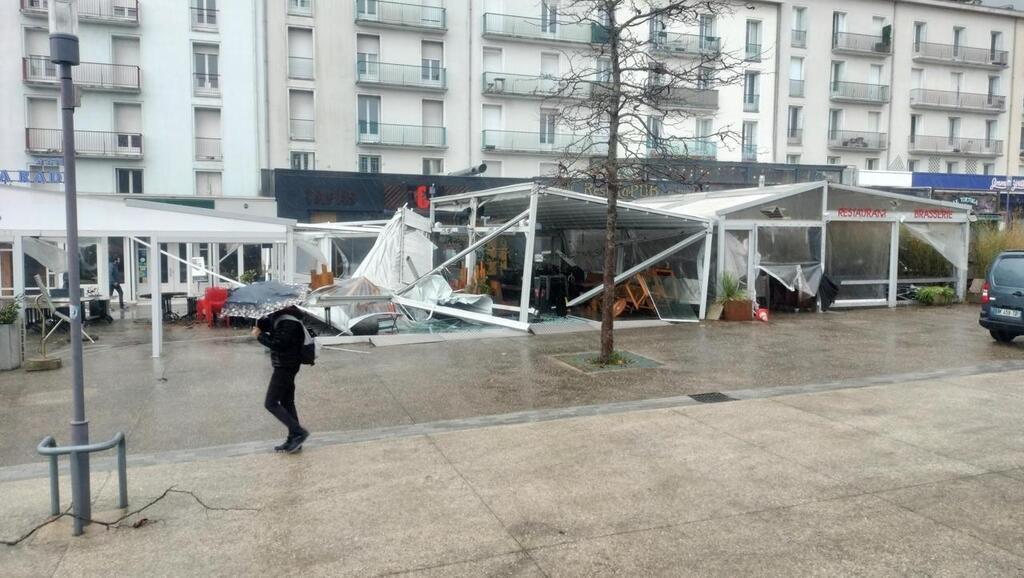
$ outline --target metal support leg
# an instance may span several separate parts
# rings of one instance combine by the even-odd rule
[[[127,474],[126,459],[126,439],[122,437],[117,447],[118,477],[119,475],[119,508],[128,508]]]
[[[58,456],[54,455],[49,458],[50,487],[51,509],[51,515],[56,516],[60,514],[60,500],[59,477],[59,469]]]

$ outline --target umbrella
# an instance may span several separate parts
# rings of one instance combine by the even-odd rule
[[[258,319],[290,306],[300,305],[304,302],[309,291],[307,286],[286,284],[278,281],[254,282],[248,285],[239,287],[231,291],[222,309],[222,315],[233,317],[242,317]]]

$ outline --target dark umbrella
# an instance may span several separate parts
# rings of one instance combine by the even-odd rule
[[[233,317],[242,317],[258,319],[291,306],[297,306],[304,302],[309,291],[307,286],[286,284],[278,281],[254,282],[248,285],[239,287],[231,291],[222,309],[222,315]]]

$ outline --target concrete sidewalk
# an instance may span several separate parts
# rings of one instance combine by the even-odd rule
[[[194,492],[206,506],[184,493],[172,493],[116,530],[92,525],[83,538],[71,539],[67,517],[47,526],[16,547],[0,547],[0,568],[5,575],[374,575],[408,572],[421,575],[826,575],[1022,575],[1024,567],[1024,372],[1016,371],[703,405],[620,412],[512,425],[489,425],[458,431],[310,447],[296,457],[266,453],[137,467],[129,471],[132,508],[139,508],[171,487]],[[0,539],[12,539],[45,519],[48,503],[45,478],[0,483]],[[115,519],[115,480],[96,471],[96,518]],[[143,517],[150,523],[132,528]]]

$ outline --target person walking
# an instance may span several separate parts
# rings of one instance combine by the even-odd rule
[[[310,433],[300,424],[295,405],[295,379],[302,362],[302,352],[306,337],[306,330],[299,318],[302,314],[296,307],[289,307],[268,318],[260,319],[250,332],[261,344],[270,349],[273,371],[268,387],[265,399],[265,408],[269,412],[288,428],[288,435],[284,443],[274,447],[275,451],[291,453],[299,452]]]
[[[109,273],[110,295],[112,296],[115,291],[118,295],[120,309],[125,310],[124,299],[124,295],[120,280],[121,276],[120,258],[115,256],[110,260],[109,269]]]

